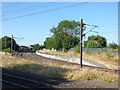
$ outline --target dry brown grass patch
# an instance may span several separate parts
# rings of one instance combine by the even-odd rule
[[[11,69],[16,70],[27,72],[33,73],[38,75],[52,77],[60,78],[64,79],[73,80],[89,80],[96,79],[104,81],[116,81],[118,80],[118,76],[119,75],[108,72],[103,71],[95,69],[90,70],[90,69],[86,67],[82,68],[80,68],[77,66],[70,67],[65,65],[60,65],[51,63],[43,62],[32,61],[19,58],[12,57],[8,56],[2,56],[2,67]]]

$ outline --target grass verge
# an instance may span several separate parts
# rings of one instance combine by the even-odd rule
[[[65,65],[61,65],[53,63],[41,62],[27,60],[19,58],[13,57],[12,57],[9,55],[2,55],[2,63],[1,67],[8,68],[10,69],[22,71],[36,74],[42,76],[53,77],[65,79],[70,80],[89,80],[96,79],[109,82],[112,81],[118,81],[118,75],[116,74],[95,69],[90,70],[90,69],[86,67],[82,68],[77,67],[79,66],[74,66],[70,67]]]

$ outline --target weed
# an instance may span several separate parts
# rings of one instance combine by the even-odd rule
[[[111,55],[111,51],[107,51],[106,53],[105,51],[105,55],[108,57],[112,56]]]

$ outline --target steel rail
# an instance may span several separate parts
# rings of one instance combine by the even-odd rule
[[[51,86],[57,88],[63,88],[58,86],[57,86],[43,82],[38,81],[25,78],[18,76],[16,76],[4,73],[0,73],[0,74],[5,75],[11,77],[20,79],[25,80],[36,83],[46,85]]]
[[[18,86],[24,88],[28,88],[30,87],[26,87],[26,86],[15,83],[11,82],[6,80],[0,79],[2,81],[13,85]]]

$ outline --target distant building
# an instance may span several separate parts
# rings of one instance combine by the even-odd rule
[[[29,45],[28,47],[31,51],[33,49],[33,45]]]
[[[19,51],[29,50],[30,49],[26,46],[19,46]]]

